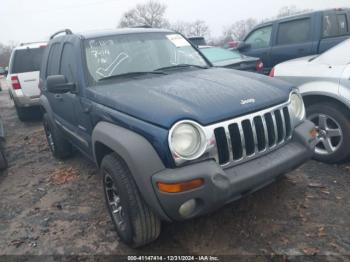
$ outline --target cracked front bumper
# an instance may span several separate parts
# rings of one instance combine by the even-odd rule
[[[314,128],[313,124],[306,120],[295,129],[291,140],[283,146],[265,155],[255,159],[230,168],[224,169],[218,165],[215,161],[211,160],[175,169],[167,169],[153,175],[152,180],[153,186],[161,207],[171,220],[182,220],[202,215],[253,192],[271,183],[280,175],[289,172],[304,163],[312,157],[314,151],[315,141],[311,132]],[[179,193],[166,193],[159,190],[157,186],[157,182],[168,183],[177,183],[196,179],[203,179],[204,183],[201,187],[191,190]],[[192,211],[185,217],[179,213],[180,206],[189,201],[196,204]]]

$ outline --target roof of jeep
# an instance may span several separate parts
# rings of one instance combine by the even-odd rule
[[[145,28],[125,28],[121,29],[116,29],[104,30],[85,32],[76,34],[79,35],[83,38],[86,39],[97,38],[106,36],[117,35],[133,34],[140,33],[174,33],[174,31],[169,30],[165,29]]]

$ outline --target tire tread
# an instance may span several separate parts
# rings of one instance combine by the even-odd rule
[[[124,187],[126,189],[128,201],[128,212],[130,212],[130,218],[132,226],[133,235],[132,240],[127,243],[133,247],[139,247],[149,243],[157,239],[160,233],[160,229],[161,225],[160,220],[151,209],[144,201],[141,196],[135,182],[132,177],[130,172],[125,162],[116,154],[112,153],[104,158],[101,166],[110,165],[117,175],[120,182]]]
[[[63,160],[68,158],[72,155],[73,151],[72,145],[65,139],[61,131],[57,129],[57,128],[52,122],[49,117],[49,116],[46,112],[43,117],[43,121],[48,123],[49,126],[50,124],[51,133],[52,133],[55,146],[55,151],[51,153],[58,159]]]

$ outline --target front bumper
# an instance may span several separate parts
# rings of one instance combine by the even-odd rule
[[[227,169],[223,169],[213,160],[207,161],[176,169],[166,169],[152,176],[152,182],[160,205],[169,218],[173,220],[182,220],[198,216],[212,211],[247,194],[251,193],[271,183],[280,175],[290,171],[304,163],[312,157],[314,150],[315,142],[310,133],[314,129],[314,125],[310,121],[305,121],[294,130],[293,137],[287,144],[263,156],[258,158]],[[169,193],[161,192],[157,187],[157,182],[170,183],[175,183],[194,180],[200,178],[204,179],[204,185],[198,188],[189,191],[178,193]],[[195,207],[188,215],[184,216],[180,215],[179,209],[182,204],[190,200],[195,200]]]

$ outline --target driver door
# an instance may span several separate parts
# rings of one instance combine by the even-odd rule
[[[78,89],[79,91],[79,83],[77,77],[77,53],[75,48],[73,44],[69,42],[65,42],[63,45],[59,69],[59,74],[65,76],[66,80],[70,83],[74,83],[76,87],[76,91],[73,91],[62,94],[55,94],[56,103],[54,109],[53,107],[54,112],[60,112],[56,116],[56,122],[70,138],[70,140],[73,140],[78,147],[83,148],[88,147],[88,142],[78,134],[78,124],[79,118],[77,115],[80,103],[79,102]]]

